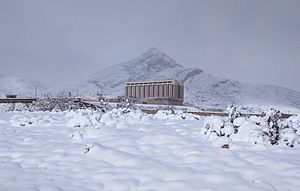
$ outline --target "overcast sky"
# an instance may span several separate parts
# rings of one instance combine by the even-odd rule
[[[157,47],[185,67],[197,67],[215,75],[237,80],[256,83],[271,84],[283,86],[300,91],[300,0],[294,0],[235,0],[218,1],[210,0],[102,0],[84,0],[80,1],[72,0],[25,0],[0,0],[0,70],[26,77],[30,76],[48,82],[64,83],[77,82],[110,65],[130,60],[139,56],[151,47]]]

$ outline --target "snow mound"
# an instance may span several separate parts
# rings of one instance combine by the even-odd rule
[[[5,120],[0,120],[0,124],[7,124],[7,121]]]
[[[83,134],[80,132],[75,132],[71,134],[70,137],[71,138],[73,142],[82,142],[83,138]]]
[[[25,112],[27,113],[23,113],[17,114],[11,117],[11,118],[9,121],[11,125],[11,126],[18,127],[27,127],[25,126],[32,127],[41,126],[45,126],[47,127],[52,126],[58,123],[58,121],[51,113],[47,112],[46,111],[44,115],[39,115],[39,113],[33,113]]]
[[[114,148],[109,147],[96,143],[92,143],[88,144],[84,147],[83,152],[84,154],[88,155],[88,156],[112,165],[115,166],[132,167],[141,166],[145,165],[145,161],[144,158],[138,156],[133,154],[118,150]]]
[[[82,109],[76,110],[67,111],[66,114],[67,121],[66,124],[67,127],[88,127],[101,128],[107,127],[119,129],[127,129],[131,128],[130,124],[138,122],[142,123],[144,122],[148,122],[152,120],[199,120],[199,118],[192,114],[184,113],[181,111],[175,111],[161,110],[156,113],[158,114],[150,115],[152,114],[147,114],[138,109],[118,108],[111,109],[113,110],[102,112],[102,111]],[[147,130],[146,128],[140,127],[141,130]]]
[[[115,108],[113,109],[105,112],[94,110],[86,110],[84,109],[72,111],[67,112],[66,117],[68,118],[67,122],[67,126],[70,127],[92,127],[99,128],[102,126],[106,126],[115,128],[120,129],[128,128],[130,123],[137,121],[142,121],[150,119],[148,115],[139,110],[135,110],[119,108]]]
[[[121,129],[128,128],[130,123],[137,121],[145,121],[150,119],[148,115],[144,113],[140,110],[125,109],[119,108],[121,109],[117,109],[115,108],[110,111],[103,113],[100,121],[105,125],[111,127],[118,128],[116,129]]]
[[[71,111],[67,112],[66,117],[68,119],[66,123],[67,127],[98,127],[101,125],[100,122],[101,113],[97,111],[91,110],[74,110],[76,111]]]

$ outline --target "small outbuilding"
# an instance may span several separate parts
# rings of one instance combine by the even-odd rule
[[[6,98],[11,99],[16,99],[17,97],[17,95],[13,94],[8,94],[7,93]]]

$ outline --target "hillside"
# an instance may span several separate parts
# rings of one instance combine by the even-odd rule
[[[36,82],[28,80],[9,74],[4,73],[0,73],[0,96],[1,98],[5,97],[6,94],[17,94],[19,98],[20,97],[34,97],[35,95],[35,87],[38,87],[39,91],[42,87],[42,85],[38,82]]]
[[[161,51],[155,48],[151,48],[138,58],[130,61],[114,65],[99,71],[90,78],[76,87],[47,87],[35,82],[4,73],[0,73],[0,96],[2,97],[10,93],[19,95],[19,97],[33,97],[35,93],[35,86],[38,86],[39,94],[51,91],[54,96],[57,92],[66,91],[78,92],[82,94],[93,92],[100,92],[107,95],[123,95],[125,82],[129,81],[159,79],[175,79],[183,81],[185,85],[185,102],[203,108],[208,108],[212,107],[223,108],[231,104],[238,105],[246,105],[244,104],[259,105],[288,106],[300,108],[300,93],[296,91],[281,87],[268,85],[260,85],[240,82],[228,79],[221,78],[205,72],[198,68],[186,68],[179,64],[173,59],[168,56]]]
[[[174,60],[156,48],[151,48],[141,56],[131,61],[114,65],[102,70],[98,72],[84,83],[79,86],[83,94],[84,93],[95,91],[110,95],[123,95],[124,87],[125,82],[130,81],[152,79],[175,79],[184,81],[185,87],[185,102],[203,107],[219,107],[223,108],[231,104],[239,105],[248,104],[269,104],[290,106],[300,108],[300,93],[286,88],[268,85],[261,85],[245,83],[217,77],[213,75],[209,74],[198,68],[185,68]]]

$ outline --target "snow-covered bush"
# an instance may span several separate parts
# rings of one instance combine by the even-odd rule
[[[42,98],[44,99],[39,99],[35,101],[32,103],[25,103],[27,104],[21,103],[12,103],[0,104],[0,110],[3,111],[32,111],[30,112],[39,111],[57,111],[76,110],[81,108],[85,106],[81,104],[80,103],[75,101],[75,99],[71,98]]]
[[[125,97],[122,97],[120,101],[119,103],[118,101],[117,108],[119,108],[123,109],[124,112],[127,112],[128,110],[137,109],[137,108],[133,101]]]
[[[116,128],[121,129],[127,128],[129,127],[129,123],[135,122],[147,119],[149,119],[149,116],[141,111],[142,110],[131,110],[123,108],[115,108],[111,110],[104,112],[96,110],[86,109],[77,110],[73,111],[68,111],[66,115],[67,119],[67,126],[70,127],[90,127],[99,128],[104,125],[104,126]]]
[[[30,111],[58,111],[73,110],[80,109],[81,107],[79,103],[77,102],[72,98],[45,98],[43,99],[39,99],[31,104],[29,108],[27,109]]]
[[[278,111],[271,109],[266,115],[265,117],[252,116],[250,117],[236,115],[237,117],[232,117],[232,115],[224,118],[220,117],[208,117],[204,122],[203,128],[200,133],[205,137],[211,140],[215,140],[221,137],[227,137],[234,141],[244,141],[249,142],[255,144],[260,143],[264,143],[274,145],[286,145],[291,147],[300,146],[300,121],[299,117],[291,117],[287,119],[282,118],[282,114]]]
[[[29,104],[15,103],[4,103],[0,104],[0,111],[8,112],[11,111],[24,111],[28,110],[29,106]]]
[[[165,120],[172,120],[176,119],[181,120],[199,120],[199,117],[196,116],[192,114],[186,113],[182,112],[184,111],[169,109],[171,110],[157,110],[159,111],[155,114],[153,116],[154,119]]]
[[[234,134],[234,129],[232,124],[225,121],[225,119],[221,117],[207,117],[204,122],[202,131],[201,132],[202,134],[211,139],[215,139],[217,137],[227,136],[228,138],[233,132]]]
[[[268,131],[268,126],[267,126],[265,121],[260,117],[253,116],[249,118],[243,117],[236,118],[234,121],[234,126],[237,132],[230,137],[233,141],[238,141],[247,142],[255,144],[260,143],[268,143],[268,137],[264,132]],[[260,121],[262,122],[257,122]]]
[[[283,121],[281,119],[282,117],[280,111],[277,111],[273,109],[271,109],[267,114],[265,117],[265,118],[267,121],[269,127],[268,132],[265,132],[266,135],[268,135],[270,143],[273,145],[276,144],[278,144],[280,137],[280,133],[279,131],[283,128],[282,124],[280,127],[279,124],[279,123]],[[289,128],[288,126],[287,128]]]
[[[238,109],[237,107],[233,106],[229,106],[228,109],[227,107],[229,120],[232,124],[234,120],[234,119],[240,116],[241,116],[241,114]]]

